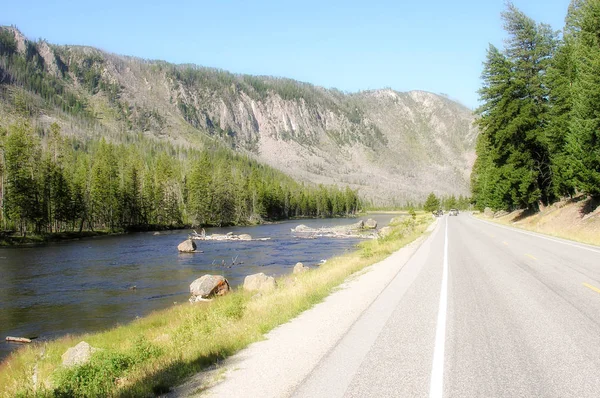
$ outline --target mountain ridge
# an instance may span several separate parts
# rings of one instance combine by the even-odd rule
[[[417,90],[405,93],[384,89],[347,93],[285,78],[236,74],[218,69],[170,63],[114,54],[88,46],[56,46],[43,41],[31,42],[15,27],[1,29],[14,35],[16,51],[41,70],[42,79],[62,84],[63,93],[70,93],[82,102],[80,114],[57,112],[54,97],[42,98],[31,117],[38,123],[56,121],[73,126],[64,130],[77,135],[107,135],[118,141],[139,134],[172,141],[182,145],[203,146],[207,139],[220,142],[239,152],[246,153],[303,181],[351,186],[376,205],[401,203],[423,199],[430,190],[440,194],[468,195],[470,170],[474,160],[474,148],[477,131],[472,124],[473,116],[468,108],[444,96]],[[24,78],[19,78],[14,66],[4,62],[0,67],[0,83],[14,92],[28,87]],[[15,107],[13,95],[4,93],[4,106],[8,111]]]

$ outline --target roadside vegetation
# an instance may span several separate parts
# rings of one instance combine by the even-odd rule
[[[482,75],[483,85],[480,91],[482,106],[477,110],[480,133],[476,149],[478,157],[473,168],[471,185],[474,203],[478,209],[506,210],[527,209],[534,211],[563,199],[581,195],[598,198],[600,194],[600,119],[598,115],[600,109],[600,2],[596,0],[572,0],[566,19],[566,24],[561,34],[553,31],[549,25],[536,23],[510,3],[502,16],[508,37],[503,51],[490,44]]]
[[[317,268],[305,273],[285,276],[277,280],[278,286],[273,292],[259,294],[246,292],[241,289],[207,303],[181,304],[104,332],[77,336],[68,336],[52,342],[35,343],[12,353],[6,361],[0,365],[0,393],[2,397],[65,397],[69,396],[92,397],[144,397],[164,393],[193,374],[218,362],[263,337],[271,329],[288,321],[321,301],[350,275],[385,258],[395,251],[421,236],[431,221],[430,214],[401,217],[392,225],[392,231],[386,237],[361,243],[354,253],[332,259]],[[82,340],[98,349],[87,364],[66,368],[61,365],[61,354]]]

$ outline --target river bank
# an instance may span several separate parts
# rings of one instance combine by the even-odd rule
[[[359,250],[330,260],[322,265],[302,274],[277,277],[278,287],[273,292],[256,295],[239,289],[210,303],[176,305],[125,325],[104,332],[67,337],[54,341],[28,346],[10,356],[0,367],[0,390],[5,397],[21,393],[26,396],[45,391],[50,395],[62,393],[67,395],[142,396],[164,393],[190,375],[231,355],[252,342],[261,339],[266,332],[319,302],[350,275],[384,258],[421,235],[431,220],[428,214],[419,216],[416,221],[408,219],[394,226],[387,238],[360,243]],[[61,354],[82,340],[99,349],[87,365],[69,369],[61,368]]]
[[[133,227],[126,230],[118,230],[114,231],[104,230],[85,230],[81,232],[75,231],[66,231],[54,233],[36,234],[30,233],[23,237],[16,232],[0,232],[0,247],[29,247],[54,243],[73,241],[108,236],[118,236],[143,232],[156,232],[186,230],[191,230],[194,228],[220,228],[220,226],[210,225],[197,226],[187,225],[149,225],[145,226]],[[323,218],[305,217],[291,217],[287,219],[277,220],[260,220],[260,222],[250,223],[252,222],[223,226],[226,227],[243,227],[263,225],[270,225],[287,221],[308,220],[323,220]],[[353,214],[343,217],[333,217],[338,219],[349,218],[358,218],[357,214]],[[385,214],[385,212],[373,212],[373,214]],[[388,214],[401,214],[398,212],[391,212]],[[368,216],[368,213],[363,214]]]
[[[151,226],[135,228],[128,230],[119,230],[115,231],[105,230],[85,230],[81,232],[75,231],[66,231],[54,233],[36,234],[28,234],[25,236],[21,236],[16,233],[0,235],[0,247],[29,247],[48,244],[49,243],[55,243],[110,236],[118,236],[135,233],[153,231],[157,232],[190,229],[191,225],[173,226],[166,226],[154,225]]]

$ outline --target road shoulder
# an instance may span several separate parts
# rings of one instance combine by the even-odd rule
[[[214,369],[200,373],[172,392],[169,397],[187,397],[201,394],[205,396],[250,396],[273,397],[289,396],[343,337],[353,325],[394,279],[422,244],[432,239],[438,229],[437,222],[430,226],[429,232],[435,231],[428,236],[423,236],[380,262],[371,266],[351,277],[321,303],[287,323],[273,330],[265,336],[265,340],[253,344],[226,360]]]

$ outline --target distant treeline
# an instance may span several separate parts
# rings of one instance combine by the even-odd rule
[[[447,210],[451,209],[468,210],[471,206],[471,198],[461,195],[442,195],[438,196],[431,192],[424,202],[414,201],[408,201],[401,205],[383,206],[376,206],[372,203],[363,201],[363,205],[366,210],[379,211],[398,211],[423,210],[428,212],[440,209]]]
[[[477,145],[477,158],[472,175],[472,192],[477,208],[510,209],[522,208],[537,209],[540,203],[547,204],[578,193],[600,196],[600,0],[572,0],[562,35],[558,36],[548,25],[538,24],[509,3],[507,10],[502,14],[505,30],[510,34],[503,52],[490,44],[482,76],[484,84],[480,91],[482,106],[478,109],[480,133]]]
[[[24,121],[0,129],[0,205],[2,209],[0,224],[3,230],[42,233],[89,229],[118,230],[142,229],[152,227],[174,227],[186,225],[210,225],[217,226],[254,223],[296,217],[327,217],[355,214],[360,205],[358,194],[351,189],[300,184],[284,174],[244,156],[219,148],[200,150],[179,148],[169,144],[148,140],[141,140],[133,144],[115,144],[104,141],[83,141],[62,137],[58,124],[52,124],[48,130],[33,129]]]

